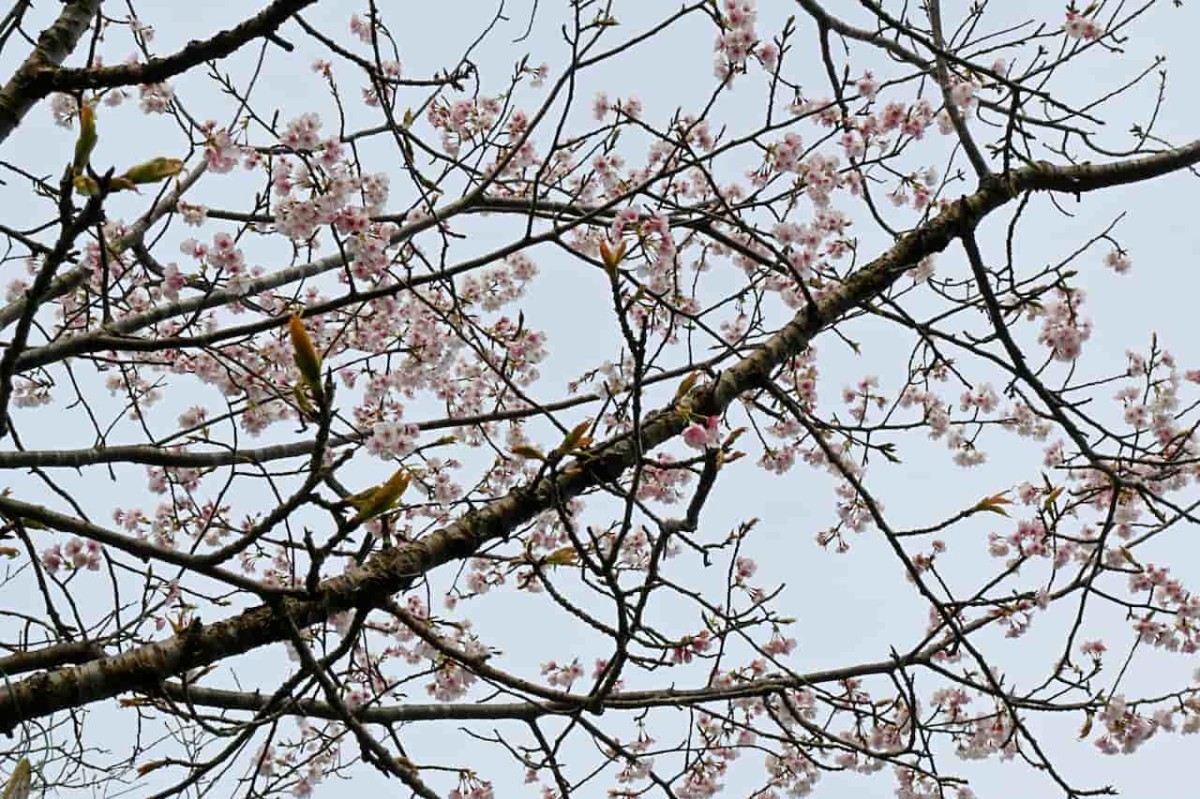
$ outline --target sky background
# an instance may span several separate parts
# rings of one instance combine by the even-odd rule
[[[764,473],[748,460],[723,472],[704,514],[702,531],[717,539],[753,515],[763,520],[747,547],[759,563],[758,585],[785,585],[778,607],[797,621],[788,633],[800,642],[789,664],[801,672],[885,658],[893,647],[904,650],[924,631],[927,613],[885,543],[874,531],[854,537],[846,555],[820,549],[812,539],[833,518],[832,480],[802,466],[780,477]],[[1132,254],[1133,271],[1119,276],[1102,267],[1107,245],[1083,253],[1076,265],[1095,329],[1080,366],[1083,374],[1103,375],[1124,368],[1126,349],[1146,350],[1152,332],[1186,369],[1200,367],[1194,305],[1199,238],[1193,176],[1180,173],[1154,182],[1061,201],[1069,217],[1038,198],[1022,225],[1015,256],[1027,272],[1064,258],[1120,216],[1113,236]],[[872,464],[868,482],[897,527],[920,526],[1039,474],[1040,450],[1003,434],[986,438],[989,462],[967,471],[954,466],[944,445],[917,434],[906,439],[903,465]],[[520,306],[531,325],[548,332],[550,354],[533,395],[548,401],[562,396],[567,382],[614,355],[618,335],[600,282],[556,249],[534,248],[541,274]],[[1127,79],[1163,55],[1170,77],[1156,133],[1174,144],[1200,136],[1200,121],[1189,84],[1200,68],[1194,34],[1200,21],[1195,6],[1157,5],[1116,53],[1089,59],[1059,80],[1058,90],[1076,102]],[[594,91],[643,99],[647,118],[662,122],[677,106],[695,111],[713,88],[710,26],[693,23],[600,69],[581,82],[575,123],[586,125]],[[1194,792],[1180,781],[1196,740],[1160,733],[1132,758],[1100,756],[1090,742],[1075,741],[1082,717],[1064,714],[1063,719],[1036,719],[1032,725],[1064,775],[1086,788],[1113,783],[1128,797],[1185,797]],[[590,665],[597,643],[539,598],[507,592],[460,606],[486,640],[505,650],[495,664],[527,675],[543,661],[577,655]],[[430,4],[380,4],[400,46],[405,75],[417,77],[449,65],[485,25],[494,4],[447,0]],[[822,372],[822,407],[837,408],[841,386],[877,374],[885,390],[903,380],[910,341],[875,323],[849,325],[845,333],[861,343],[861,357],[824,335],[817,342]],[[501,90],[521,54],[549,64],[553,81],[568,55],[560,36],[561,3],[542,1],[529,39],[514,44],[528,22],[529,3],[507,3],[509,18],[476,53],[486,94]],[[329,112],[329,97],[306,67],[311,58],[269,51],[252,101],[260,114],[286,120],[310,110]],[[155,51],[168,52],[242,18],[249,6],[241,2],[138,5],[139,16],[156,30]],[[103,117],[97,159],[122,165],[162,154],[160,141],[180,141],[170,119],[142,117],[133,102]],[[38,174],[57,175],[73,146],[73,133],[56,127],[44,102],[0,149],[0,157]],[[981,638],[1009,678],[1024,685],[1044,673],[1070,616],[1051,609],[1017,642]],[[978,797],[1060,796],[1051,782],[1020,764],[964,763],[947,752],[942,767],[971,778]],[[787,70],[820,96],[827,92],[812,30],[796,5],[780,0],[759,0],[759,32],[774,35],[790,13],[801,23]],[[986,533],[1005,529],[1001,517],[976,518],[948,532],[944,571],[970,586],[995,568],[986,553]],[[17,417],[31,449],[86,446],[78,416],[43,408]],[[1127,691],[1177,689],[1199,664],[1195,658],[1151,653],[1136,658]],[[1146,119],[1158,89],[1151,80],[1114,103],[1102,116],[1112,121],[1101,142],[1114,150],[1128,145],[1128,125]],[[142,469],[119,469],[117,483],[99,482],[96,470],[76,480],[79,497],[98,519],[109,519],[115,491],[144,495]],[[471,765],[505,797],[530,795],[519,770],[497,749],[473,744]],[[1152,550],[1187,586],[1200,586],[1200,549],[1183,526]],[[761,80],[744,77],[712,116],[743,128],[762,115]],[[826,775],[816,796],[892,797],[895,781],[888,769],[873,777]],[[467,739],[451,725],[411,726],[403,736],[415,761],[453,750]],[[205,80],[177,81],[178,94],[197,118],[228,119],[231,104]],[[326,781],[315,794],[322,799],[338,799],[367,791],[404,795],[372,769],[359,767],[352,781]],[[248,206],[236,176],[206,176],[189,199],[235,210]],[[279,679],[282,649],[270,646],[238,662],[238,679],[270,689]],[[1090,617],[1087,638],[1102,638],[1120,655],[1132,638],[1119,616],[1103,610]],[[1034,18],[1054,26],[1063,18],[1060,4],[1004,0],[995,20]],[[304,13],[308,22],[345,40],[349,15],[359,7],[325,2]],[[671,4],[618,3],[619,37],[639,30]],[[504,224],[485,219],[456,253],[459,258],[503,244]],[[843,205],[854,217],[864,261],[888,244],[858,209]],[[723,795],[744,796],[763,773],[756,763],[740,762]],[[10,219],[43,214],[23,201],[21,183],[1,187]],[[338,70],[352,119],[372,119],[355,103],[360,79],[349,69]],[[993,254],[1009,217],[1001,212],[980,231],[985,255]],[[238,80],[248,73],[258,52],[252,47],[218,66]],[[938,274],[968,274],[965,262],[953,247],[938,259]],[[105,705],[93,717],[120,736],[129,717]],[[165,425],[198,398],[190,393],[182,400],[169,396],[159,411]],[[109,215],[132,218],[143,206],[138,198],[113,198]],[[128,37],[117,33],[105,51],[113,63],[128,50]],[[354,460],[365,485],[380,467],[364,453]],[[293,25],[282,32],[304,52],[316,53]],[[196,232],[176,230],[165,238],[161,250],[174,258],[174,241]],[[829,2],[830,10],[861,20],[856,4]],[[260,442],[291,438],[292,425],[282,425]],[[875,67],[886,77],[888,66],[871,57],[851,64]],[[1120,417],[1106,387],[1096,398]],[[696,626],[663,608],[664,622]],[[46,3],[32,15],[40,20],[58,9]],[[380,147],[379,170],[397,155]],[[422,408],[415,402],[408,418],[429,418]],[[145,781],[132,787],[131,796],[148,795]],[[960,13],[960,3],[946,2],[947,17]],[[1023,341],[1032,345],[1034,326],[1023,327]],[[251,258],[273,256],[266,243]],[[7,75],[16,52],[0,60]],[[497,729],[528,737],[514,725]],[[724,572],[706,579],[720,587]]]

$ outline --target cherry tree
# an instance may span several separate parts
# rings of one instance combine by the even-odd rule
[[[1108,320],[1088,296],[1147,281],[1165,293],[1181,279],[1139,260],[1095,204],[1194,173],[1200,140],[1174,139],[1179,114],[1162,62],[1136,49],[1165,26],[1195,26],[1180,2],[990,3],[697,0],[676,4],[582,0],[439,9],[370,0],[359,8],[279,0],[238,21],[222,10],[67,0],[52,7],[17,1],[0,23],[0,157],[6,198],[0,408],[2,603],[0,607],[0,764],[12,795],[131,791],[144,796],[336,796],[345,778],[420,797],[780,797],[871,788],[906,799],[997,795],[992,760],[1049,797],[1112,793],[1072,758],[1134,754],[1200,730],[1200,606],[1185,531],[1198,520],[1200,354],[1157,334],[1153,309],[1122,308],[1135,325],[1117,357],[1096,342]],[[854,642],[869,631],[847,603],[873,576],[896,576],[888,601],[902,619],[865,658]],[[807,646],[816,623],[839,629],[837,646]],[[925,491],[896,492],[919,470]]]

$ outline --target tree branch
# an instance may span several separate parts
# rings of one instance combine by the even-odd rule
[[[39,675],[0,687],[0,731],[10,730],[23,721],[159,684],[167,677],[290,638],[293,623],[302,629],[350,608],[379,607],[395,593],[407,590],[417,577],[443,564],[471,556],[484,543],[510,536],[518,527],[561,502],[618,479],[642,455],[680,434],[689,421],[680,404],[701,415],[719,414],[742,394],[756,387],[843,314],[882,293],[922,258],[940,251],[990,213],[1023,192],[1037,190],[1080,192],[1150,178],[1200,161],[1200,142],[1158,155],[1103,166],[1033,167],[985,180],[979,190],[948,205],[940,215],[899,238],[890,249],[828,292],[816,306],[807,306],[757,350],[722,373],[716,381],[693,388],[677,403],[647,415],[642,428],[598,444],[551,478],[521,487],[418,541],[378,553],[362,567],[323,582],[312,599],[283,599],[279,613],[263,605],[209,626],[196,624],[180,635],[94,662]]]
[[[96,14],[101,0],[70,0],[64,6],[57,20],[40,35],[33,51],[0,92],[0,142],[5,141],[36,102],[44,97],[46,93],[38,94],[33,85],[39,75],[57,68],[74,49]]]

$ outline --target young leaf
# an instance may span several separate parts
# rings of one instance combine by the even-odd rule
[[[691,373],[682,381],[677,389],[675,396],[676,403],[685,396],[694,386],[698,380],[701,373],[697,371]]]
[[[137,184],[125,176],[114,176],[109,181],[109,192],[113,193],[124,190],[131,190],[137,193]]]
[[[299,313],[292,315],[289,320],[289,332],[294,351],[294,360],[304,382],[316,397],[320,397],[321,365],[320,358],[302,322]]]
[[[536,448],[528,445],[519,445],[512,448],[511,453],[521,458],[542,461],[546,460],[546,455]]]
[[[739,427],[731,431],[724,440],[721,445],[721,449],[728,450],[748,429],[744,427]]]
[[[158,157],[129,168],[122,176],[134,184],[144,184],[157,182],[169,177],[176,175],[182,170],[183,162],[177,159]]]
[[[304,418],[316,421],[319,417],[315,408],[299,383],[292,386],[293,397]]]
[[[1012,504],[1012,500],[1008,499],[1001,494],[997,494],[980,501],[973,509],[977,511],[985,511],[995,513],[1007,517],[1009,514],[1004,510],[1002,506]]]
[[[79,174],[73,178],[73,183],[76,190],[81,196],[92,196],[99,193],[99,185],[94,179],[87,175]]]
[[[90,103],[84,102],[80,107],[79,113],[80,127],[80,132],[75,146],[73,164],[73,170],[76,175],[81,175],[90,160],[90,156],[98,139],[95,122],[95,109]]]
[[[386,512],[392,508],[404,493],[411,481],[411,476],[406,469],[399,469],[384,483],[375,488],[349,498],[348,502],[359,509],[354,521],[359,522],[367,520]]]
[[[584,435],[591,425],[591,421],[583,421],[566,434],[562,442],[555,450],[556,453],[563,454],[588,446],[591,442],[591,438]]]
[[[1085,721],[1079,733],[1078,738],[1080,740],[1086,739],[1092,730],[1093,722],[1093,715],[1090,711],[1086,713]]]
[[[895,453],[895,443],[889,442],[880,446],[880,452],[889,462],[898,464],[903,462]]]
[[[570,565],[576,563],[578,559],[578,555],[573,546],[565,546],[551,553],[544,558],[543,563],[550,566]]]
[[[625,256],[627,249],[625,241],[622,240],[619,244],[615,251],[609,248],[607,242],[601,241],[599,247],[602,261],[605,269],[611,280],[616,278],[618,266]]]

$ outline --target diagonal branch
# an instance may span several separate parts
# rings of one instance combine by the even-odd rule
[[[642,428],[598,444],[552,478],[516,488],[504,497],[469,513],[421,540],[378,553],[362,567],[323,582],[312,599],[284,599],[278,612],[264,605],[207,626],[197,623],[179,635],[98,661],[38,675],[0,687],[0,731],[9,731],[25,720],[157,685],[168,677],[291,638],[292,623],[303,629],[346,609],[382,606],[392,595],[408,589],[418,577],[446,563],[468,557],[487,542],[509,537],[521,526],[556,504],[615,480],[645,453],[681,434],[689,420],[685,409],[706,415],[719,414],[742,394],[753,390],[843,314],[881,294],[920,259],[940,251],[983,218],[1025,191],[1041,190],[1081,192],[1121,183],[1148,179],[1200,162],[1199,141],[1166,153],[1112,164],[1071,167],[1036,166],[985,180],[979,190],[948,205],[940,215],[899,238],[891,248],[827,293],[816,306],[807,306],[757,350],[708,383],[691,389],[679,403],[646,415]]]
[[[36,102],[46,95],[36,93],[32,84],[43,71],[56,69],[71,53],[95,16],[100,5],[100,0],[70,0],[65,5],[55,22],[40,35],[33,51],[0,91],[0,142],[4,141],[13,131]]]
[[[227,30],[201,41],[192,41],[176,53],[142,63],[115,66],[65,69],[59,66],[74,47],[99,5],[99,0],[75,0],[67,5],[57,22],[43,34],[35,51],[0,94],[0,141],[6,139],[18,125],[26,112],[38,101],[53,92],[66,92],[159,82],[180,74],[200,64],[228,56],[255,39],[271,35],[292,16],[317,0],[275,0],[258,14]]]
[[[105,67],[43,70],[35,75],[32,84],[33,90],[43,96],[52,92],[65,92],[159,82],[183,73],[203,63],[227,57],[254,39],[271,36],[284,22],[317,0],[276,0],[254,16],[227,30],[218,33],[202,41],[194,40],[175,53],[164,57],[152,58],[146,62]]]

